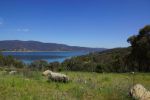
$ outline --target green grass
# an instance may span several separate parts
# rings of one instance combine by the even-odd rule
[[[134,83],[140,83],[146,87],[148,89],[150,89],[150,74],[148,73],[138,73],[133,76],[132,74],[127,73],[123,74],[105,73],[100,73],[76,72],[62,72],[69,76],[72,82],[66,83],[47,82],[46,78],[42,76],[40,72],[31,72],[27,74],[23,74],[13,75],[3,74],[1,70],[0,75],[0,100],[133,100],[129,96],[129,90],[130,88],[133,84],[133,77],[134,79]]]

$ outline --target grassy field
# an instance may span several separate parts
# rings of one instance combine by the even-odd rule
[[[21,73],[17,75],[10,75],[6,74],[1,71],[0,74],[0,100],[132,100],[130,96],[129,95],[129,90],[131,86],[135,83],[140,83],[144,85],[147,89],[150,89],[150,74],[148,73],[135,73],[135,75],[134,75],[127,73],[123,74],[105,73],[97,73],[77,72],[61,72],[66,74],[70,77],[71,81],[72,82],[66,83],[47,82],[46,78],[42,76],[40,72],[31,72],[27,74],[26,75]]]

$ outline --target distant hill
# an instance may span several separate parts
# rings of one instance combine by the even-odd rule
[[[106,49],[104,48],[90,48],[86,47],[72,46],[67,45],[63,44],[51,43],[46,43],[35,41],[28,41],[12,40],[3,40],[5,41],[0,41],[0,50],[7,51],[87,51],[91,52],[98,51],[102,51]]]

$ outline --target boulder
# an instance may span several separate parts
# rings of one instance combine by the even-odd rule
[[[64,82],[68,82],[69,80],[69,78],[64,74],[53,72],[51,70],[47,70],[42,73],[43,76],[47,76],[48,77],[48,81],[53,80],[51,81]]]
[[[17,71],[10,71],[9,73],[10,75],[14,75],[17,74]]]
[[[150,100],[150,92],[145,89],[143,85],[139,84],[137,84],[133,86],[130,91],[131,96],[135,99],[140,100]]]
[[[47,70],[43,72],[42,75],[44,76],[48,76],[52,71],[51,70]]]

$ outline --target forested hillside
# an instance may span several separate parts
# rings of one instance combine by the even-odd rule
[[[126,40],[132,45],[130,47],[124,48],[117,48],[108,50],[101,52],[92,53],[88,55],[77,57],[64,61],[62,65],[65,70],[81,71],[100,72],[130,72],[128,71],[149,72],[150,70],[150,25],[148,25],[141,29],[140,29],[139,33],[136,35],[130,37]]]

